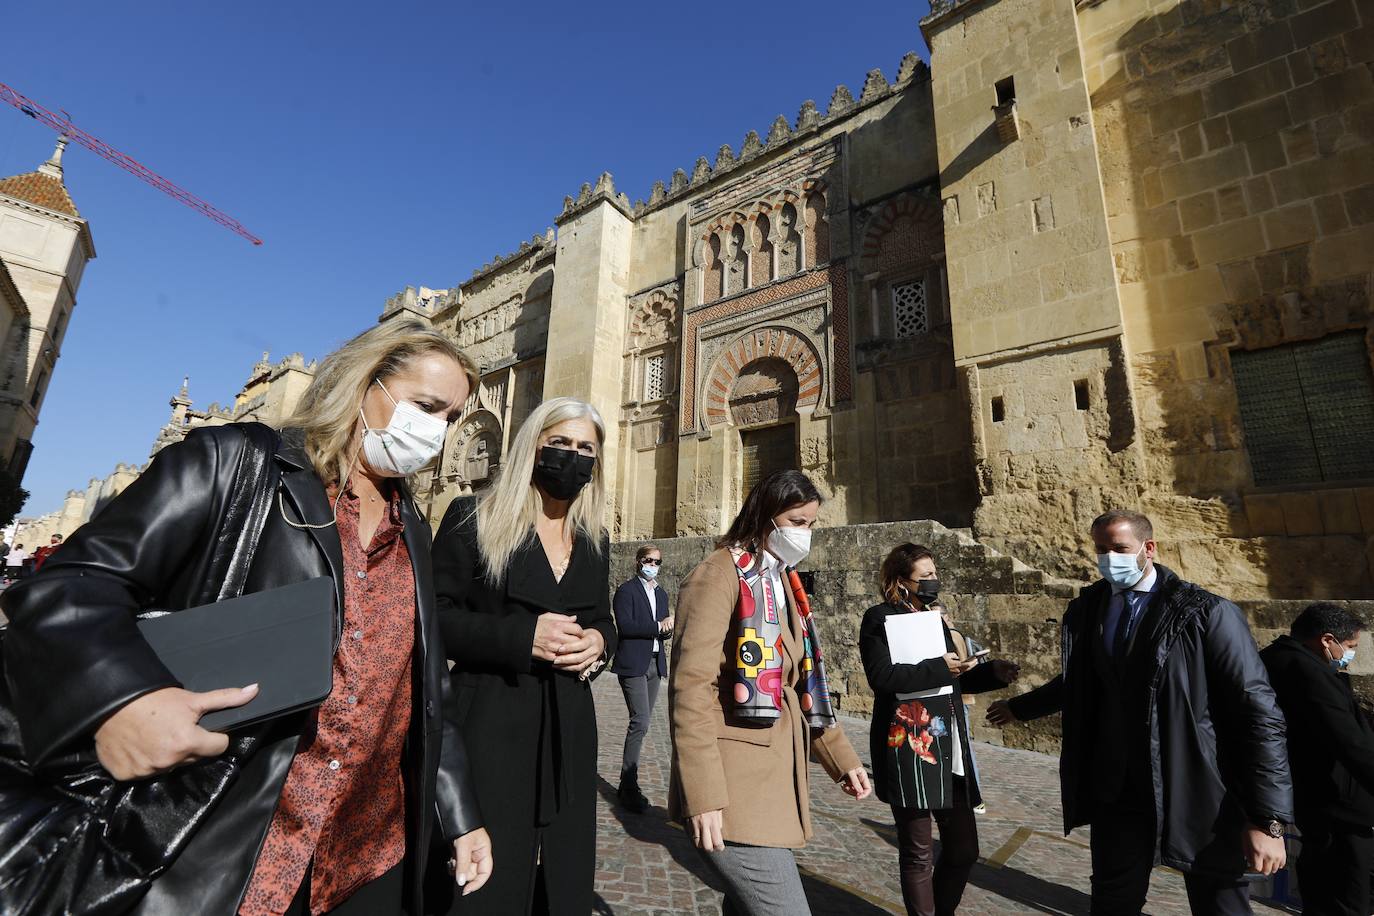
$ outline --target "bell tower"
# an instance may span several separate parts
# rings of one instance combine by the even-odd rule
[[[0,355],[0,461],[18,481],[22,477],[32,450],[32,438],[74,306],[86,263],[96,256],[89,225],[81,216],[65,186],[63,160],[67,139],[59,138],[52,156],[34,171],[0,179],[0,267],[6,270],[25,307],[13,312]]]

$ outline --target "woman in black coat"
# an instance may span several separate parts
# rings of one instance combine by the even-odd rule
[[[594,407],[572,398],[557,398],[540,405],[524,423],[511,446],[501,477],[476,508],[470,499],[455,501],[442,520],[433,549],[440,620],[457,694],[455,726],[471,750],[473,772],[500,869],[482,893],[455,900],[449,912],[487,916],[523,916],[530,913],[584,916],[592,911],[596,847],[597,721],[589,683],[615,649],[616,635],[608,600],[609,542],[601,523],[604,501],[601,467],[604,426]]]
[[[123,810],[111,825],[115,843],[143,844],[140,857],[172,857],[171,865],[148,886],[100,900],[102,913],[226,916],[240,912],[251,886],[297,913],[310,897],[312,878],[332,887],[334,913],[419,911],[422,876],[437,807],[446,850],[478,884],[491,865],[488,848],[459,736],[443,734],[443,713],[450,695],[434,610],[427,527],[414,510],[399,476],[442,445],[444,424],[459,413],[476,376],[472,362],[443,336],[413,321],[369,329],[323,362],[293,421],[302,425],[277,434],[259,423],[201,428],[160,452],[148,470],[50,559],[41,573],[8,588],[2,599],[10,624],[4,643],[5,671],[28,762],[39,765],[93,738],[99,762],[118,780],[146,779],[145,809]],[[275,830],[291,780],[304,790],[319,771],[301,773],[298,763],[314,752],[334,710],[347,709],[338,672],[376,662],[377,632],[335,650],[335,689],[320,707],[226,735],[205,731],[196,722],[205,711],[247,704],[255,693],[236,684],[204,694],[184,691],[142,637],[134,617],[147,609],[176,611],[214,600],[218,531],[232,541],[249,521],[237,515],[239,488],[262,484],[272,499],[242,590],[248,594],[326,576],[333,578],[338,629],[359,610],[359,544],[345,552],[336,520],[347,510],[350,534],[365,544],[385,524],[394,570],[414,608],[392,601],[391,612],[415,623],[410,659],[399,658],[394,705],[375,755],[345,758],[401,775],[395,817],[372,822],[323,802],[324,824],[372,825],[376,835],[390,838],[385,849],[363,840],[332,861],[321,862],[315,838],[295,845],[305,859],[283,856],[265,862],[265,841]],[[42,912],[86,912],[111,876],[82,873],[54,893]],[[407,415],[430,434],[428,444],[393,439],[393,416]],[[362,856],[386,872],[358,886],[348,883]]]
[[[956,911],[973,864],[979,856],[974,808],[982,803],[962,695],[999,689],[1016,680],[1020,670],[1010,662],[960,658],[949,626],[941,619],[945,653],[916,664],[892,662],[885,623],[890,616],[924,612],[938,613],[939,582],[932,552],[920,545],[899,545],[885,558],[881,573],[884,602],[866,611],[859,631],[861,659],[874,697],[870,731],[870,749],[877,797],[891,806],[899,838],[899,864],[904,901],[909,916],[944,916]],[[939,863],[933,862],[932,822],[939,824],[941,845]]]

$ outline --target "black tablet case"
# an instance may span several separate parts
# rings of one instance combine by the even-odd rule
[[[332,689],[335,590],[331,577],[322,577],[139,621],[140,631],[163,663],[187,690],[199,692],[259,683],[259,694],[243,707],[209,712],[198,723],[208,730],[225,732],[320,704]]]

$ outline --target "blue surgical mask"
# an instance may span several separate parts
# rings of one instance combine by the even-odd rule
[[[1131,555],[1113,552],[1097,555],[1098,570],[1101,576],[1119,588],[1128,588],[1136,584],[1143,577],[1144,571],[1136,560],[1144,550],[1143,544],[1139,552]]]
[[[1329,650],[1328,653],[1328,661],[1333,671],[1340,672],[1345,670],[1353,663],[1356,654],[1354,649],[1349,648],[1345,648],[1341,657],[1333,659],[1329,657]]]
[[[659,572],[659,567],[654,565],[645,564],[640,567],[641,574],[647,579],[652,579],[656,578]]]

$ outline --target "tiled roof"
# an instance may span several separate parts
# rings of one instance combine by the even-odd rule
[[[75,217],[80,215],[61,178],[36,171],[0,179],[0,193],[8,196]]]

